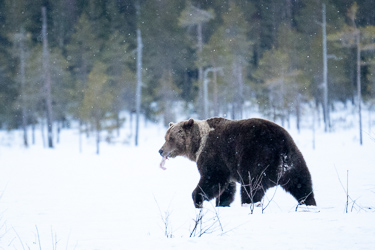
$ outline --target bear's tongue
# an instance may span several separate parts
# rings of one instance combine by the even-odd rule
[[[166,170],[165,166],[164,168],[165,162],[167,160],[167,156],[164,156],[160,164],[160,168],[164,170]]]

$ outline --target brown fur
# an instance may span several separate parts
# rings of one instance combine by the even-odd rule
[[[269,121],[261,119],[251,119],[236,121],[232,121],[222,118],[212,118],[204,121],[196,121],[192,119],[175,124],[171,123],[165,137],[166,142],[158,152],[164,157],[184,156],[196,163],[201,176],[199,183],[193,193],[194,204],[197,208],[202,207],[203,201],[216,198],[216,206],[228,206],[233,201],[236,188],[235,182],[241,183],[241,195],[242,203],[248,203],[261,201],[265,191],[269,188],[279,184],[297,199],[299,204],[316,205],[312,188],[311,177],[303,157],[289,134],[281,127]],[[259,188],[254,190],[258,179]]]

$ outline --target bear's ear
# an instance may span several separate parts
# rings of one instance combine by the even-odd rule
[[[184,128],[188,128],[192,127],[193,123],[194,125],[194,121],[191,117],[189,120],[184,122],[183,127]]]
[[[171,122],[169,123],[169,127],[172,127],[174,124],[175,123]]]

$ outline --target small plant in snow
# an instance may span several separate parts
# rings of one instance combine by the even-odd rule
[[[204,208],[199,208],[199,212],[193,220],[194,221],[194,225],[189,237],[200,237],[205,234],[210,234],[219,230],[223,233],[223,227],[221,223],[217,208],[211,202],[207,202],[212,206],[213,210],[213,214],[215,214],[211,217],[207,216],[212,211]],[[206,195],[202,189],[200,190],[203,192],[203,196],[207,196]],[[207,199],[202,199],[205,200],[209,200]]]
[[[248,172],[249,177],[249,181],[250,180],[248,184],[245,183],[241,176],[239,172],[238,173],[241,179],[241,184],[244,188],[245,191],[251,202],[250,205],[250,213],[253,214],[255,207],[254,197],[258,191],[263,189],[264,190],[262,185],[263,175],[265,171],[268,168],[265,168],[260,175],[256,178],[252,178],[250,172]]]
[[[154,199],[158,207],[161,219],[162,219],[164,226],[164,235],[168,238],[173,238],[172,228],[171,227],[170,218],[171,212],[168,210],[163,213],[162,212],[159,205],[157,201],[154,196]]]
[[[217,211],[215,208],[213,217],[206,216],[209,214],[210,210],[204,209],[206,208],[201,208],[195,218],[193,219],[194,223],[193,229],[191,230],[189,238],[190,237],[200,237],[205,234],[210,234],[219,231],[223,232],[223,228]]]
[[[279,185],[285,185],[288,183],[282,184],[279,183],[282,175],[283,174],[279,173],[275,184],[275,190],[272,196],[268,201],[266,205],[265,206],[266,191],[263,185],[262,184],[263,178],[265,175],[264,171],[268,168],[265,168],[257,178],[252,177],[249,171],[248,175],[249,173],[249,180],[250,180],[248,184],[245,184],[244,181],[240,175],[241,181],[241,185],[245,187],[245,191],[251,202],[250,205],[250,213],[253,214],[255,207],[260,206],[262,207],[262,214],[265,210],[270,204],[275,196],[277,190]],[[254,198],[256,194],[260,189],[264,192],[264,196],[260,202],[254,202]]]
[[[169,211],[165,211],[164,213],[164,217],[162,214],[161,217],[164,224],[164,233],[167,238],[173,238],[172,228],[171,230],[171,228],[169,219],[171,214]]]
[[[346,189],[344,186],[342,182],[338,173],[337,169],[335,168],[341,186],[346,194],[345,211],[345,213],[356,211],[361,212],[359,211],[364,211],[366,212],[371,211],[375,211],[375,209],[372,207],[364,207],[358,204],[356,199],[353,199],[349,194],[349,170],[347,170],[347,174]]]

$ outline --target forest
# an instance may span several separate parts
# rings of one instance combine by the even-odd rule
[[[249,118],[255,109],[265,117],[284,125],[293,117],[297,122],[297,129],[304,115],[314,112],[323,118],[326,132],[332,126],[330,118],[337,103],[356,105],[360,124],[362,111],[375,111],[375,1],[371,0],[304,0],[89,0],[0,0],[0,128],[8,130],[22,129],[24,133],[24,146],[32,145],[29,134],[39,125],[48,130],[48,146],[52,147],[59,130],[76,121],[81,132],[95,132],[100,141],[100,131],[106,130],[112,134],[127,121],[120,115],[125,111],[137,120],[137,131],[139,115],[149,120],[167,123],[181,117],[181,112],[202,119],[214,116],[222,116],[231,119]]]

